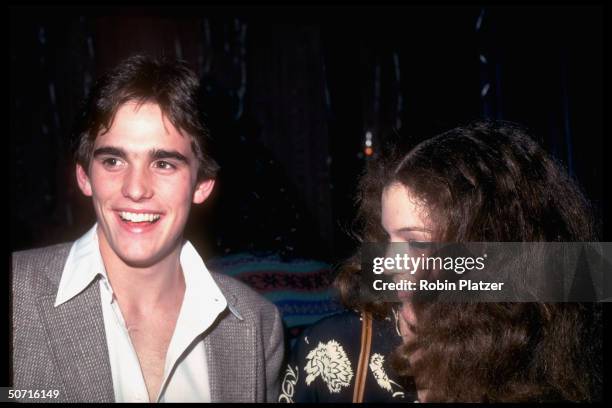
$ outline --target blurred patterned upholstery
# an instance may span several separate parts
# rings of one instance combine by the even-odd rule
[[[326,316],[344,310],[334,296],[334,290],[329,286],[333,280],[333,274],[329,265],[323,262],[303,259],[283,260],[277,255],[268,253],[259,254],[251,253],[241,253],[207,260],[207,265],[211,270],[231,276],[247,284],[276,305],[280,311],[288,331],[289,340],[293,340],[306,327]]]

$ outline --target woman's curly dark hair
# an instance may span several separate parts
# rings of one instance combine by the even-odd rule
[[[420,143],[401,156],[403,149],[372,164],[360,181],[358,193],[358,231],[361,242],[385,242],[385,233],[381,226],[381,195],[385,187],[398,182],[408,187],[426,206],[431,220],[435,220],[433,239],[439,242],[581,242],[596,241],[597,235],[590,205],[563,167],[548,155],[521,127],[505,122],[480,121],[449,131]],[[470,303],[460,305],[438,302],[414,304],[417,321],[415,337],[396,351],[393,365],[404,375],[414,377],[420,388],[427,389],[427,400],[448,402],[591,401],[601,399],[602,308],[598,303]],[[335,283],[346,306],[370,312],[379,317],[388,314],[391,304],[380,301],[362,301],[359,297],[360,254],[356,253],[341,269]]]

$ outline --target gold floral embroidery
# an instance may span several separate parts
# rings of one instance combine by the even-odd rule
[[[339,393],[342,387],[348,387],[353,376],[353,371],[349,360],[342,346],[336,340],[331,340],[324,344],[320,342],[317,347],[309,352],[306,358],[307,362],[304,369],[308,375],[305,380],[307,387],[320,375],[331,393]]]
[[[393,385],[403,389],[403,387],[397,383],[391,380],[386,373],[383,366],[384,362],[384,356],[375,352],[371,357],[369,366],[379,386],[385,390],[391,392],[393,397],[404,397],[404,392],[400,391],[393,391]]]
[[[279,402],[294,403],[293,397],[295,392],[295,386],[298,381],[298,368],[296,365],[295,370],[288,364],[282,383],[281,393],[279,397]]]

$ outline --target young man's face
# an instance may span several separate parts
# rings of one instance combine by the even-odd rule
[[[192,203],[202,203],[211,193],[215,181],[197,182],[198,162],[192,150],[189,136],[180,133],[162,113],[158,105],[149,103],[138,106],[134,103],[125,103],[117,112],[110,130],[96,138],[88,174],[81,166],[77,164],[77,177],[79,185],[84,194],[92,197],[99,226],[98,235],[102,252],[110,251],[131,267],[149,267],[154,265],[179,247]]]

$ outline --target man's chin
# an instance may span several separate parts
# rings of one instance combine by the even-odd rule
[[[155,248],[132,248],[128,251],[122,251],[118,253],[121,259],[127,266],[135,268],[150,268],[160,263],[174,251],[176,247],[172,246],[171,247]]]
[[[158,263],[162,260],[164,256],[158,251],[150,250],[146,251],[142,250],[140,251],[124,251],[118,252],[119,257],[123,262],[127,266],[134,268],[147,268],[152,267]]]
[[[153,266],[160,260],[155,258],[147,257],[121,257],[122,261],[128,266],[134,268],[148,268]]]

